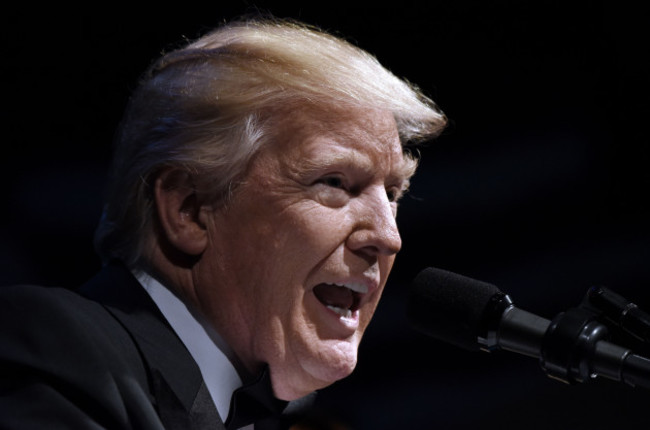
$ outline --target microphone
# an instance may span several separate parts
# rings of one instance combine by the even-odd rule
[[[608,328],[599,322],[595,313],[583,308],[574,308],[559,314],[551,321],[516,307],[509,296],[491,284],[437,268],[427,268],[418,274],[412,283],[407,308],[407,318],[414,329],[434,338],[466,350],[491,352],[499,350],[505,350],[537,358],[543,371],[550,377],[569,384],[586,381],[600,376],[634,386],[650,387],[650,360],[635,354],[629,349],[608,342]]]

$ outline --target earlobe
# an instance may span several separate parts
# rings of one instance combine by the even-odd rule
[[[182,253],[194,256],[200,255],[206,248],[208,240],[208,233],[201,212],[201,202],[197,195],[191,176],[188,172],[175,168],[170,168],[163,171],[155,180],[154,188],[155,208],[160,222],[161,232],[169,244]]]

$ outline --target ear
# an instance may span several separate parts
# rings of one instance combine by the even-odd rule
[[[190,173],[177,168],[167,168],[155,179],[154,190],[155,205],[161,228],[161,233],[165,235],[168,243],[181,252],[194,256],[201,254],[206,248],[208,241],[208,232],[201,211],[201,206]]]

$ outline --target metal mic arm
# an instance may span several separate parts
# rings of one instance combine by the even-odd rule
[[[596,286],[588,290],[583,303],[583,307],[592,309],[597,312],[608,321],[618,326],[639,340],[650,345],[650,314],[643,311],[635,304],[609,289],[601,286]]]
[[[650,388],[650,360],[635,354],[629,349],[621,347],[607,341],[609,333],[607,327],[596,320],[596,315],[589,310],[582,307],[578,307],[559,314],[552,320],[543,337],[540,358],[540,365],[548,376],[569,384],[586,381],[599,376],[626,383],[629,385]]]

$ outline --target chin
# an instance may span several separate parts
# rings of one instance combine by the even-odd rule
[[[358,344],[347,342],[333,342],[331,341],[326,343],[318,353],[310,359],[302,362],[303,369],[319,386],[313,389],[322,389],[340,380],[349,376],[355,369],[357,362],[357,354]]]
[[[322,389],[348,376],[354,371],[357,361],[357,345],[346,342],[337,342],[333,345],[329,341],[327,346],[321,345],[320,351],[315,351],[307,356],[298,357],[298,368],[284,369],[274,369],[271,365],[271,375],[275,396],[283,400],[294,400],[317,390]]]

